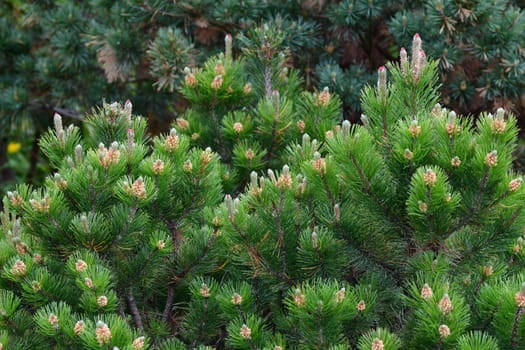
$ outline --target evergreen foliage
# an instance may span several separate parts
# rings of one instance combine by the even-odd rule
[[[345,118],[355,122],[361,114],[359,96],[361,88],[375,79],[372,72],[387,61],[395,59],[400,47],[422,27],[429,42],[426,49],[431,56],[438,58],[444,105],[463,114],[476,114],[501,107],[523,115],[523,60],[524,24],[521,1],[509,0],[467,2],[454,0],[424,1],[357,0],[329,1],[324,0],[286,1],[179,0],[117,1],[33,1],[5,0],[0,5],[0,156],[1,180],[39,183],[45,170],[39,166],[38,140],[50,124],[46,116],[56,112],[72,120],[80,119],[89,108],[104,101],[132,99],[136,110],[148,119],[153,133],[157,134],[186,110],[186,100],[177,92],[185,75],[184,68],[194,69],[222,50],[222,38],[229,32],[237,39],[234,51],[245,51],[249,75],[268,66],[261,55],[271,53],[266,59],[274,66],[284,52],[287,68],[294,66],[302,80],[288,79],[305,85],[308,91],[319,92],[327,87],[341,98]],[[264,73],[250,76],[255,95],[259,99],[267,85],[263,83]],[[5,156],[9,141],[14,141],[24,156],[31,155],[30,163],[16,155]],[[284,90],[274,79],[272,87],[284,95]],[[280,70],[272,70],[272,75],[283,74]],[[261,44],[270,45],[262,51]]]
[[[329,91],[297,94],[293,68],[281,75],[283,58],[246,51],[246,56],[234,60],[227,40],[226,53],[210,58],[202,69],[186,70],[182,90],[192,106],[168,133],[150,138],[144,117],[133,115],[131,102],[107,104],[86,114],[83,134],[77,126],[63,127],[61,115],[55,114],[53,126],[41,137],[40,146],[55,171],[40,188],[20,184],[4,198],[0,234],[0,344],[7,349],[336,349],[522,349],[525,343],[525,290],[523,228],[525,195],[522,177],[511,169],[517,134],[516,118],[503,109],[483,115],[475,122],[437,105],[438,63],[423,55],[419,35],[414,36],[411,58],[402,50],[400,63],[379,68],[377,86],[366,86],[363,92],[363,126],[339,120],[341,104]],[[256,162],[247,163],[238,150],[258,144]],[[255,33],[246,41],[264,37]]]

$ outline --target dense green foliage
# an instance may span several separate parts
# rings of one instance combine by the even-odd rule
[[[482,114],[476,122],[438,105],[438,61],[427,61],[418,35],[414,36],[411,57],[402,51],[400,63],[378,68],[377,86],[366,86],[362,93],[363,126],[342,121],[340,100],[327,89],[317,94],[299,92],[296,71],[283,65],[284,57],[247,51],[243,57],[233,59],[227,36],[225,53],[210,58],[201,69],[188,69],[181,75],[182,93],[192,105],[169,132],[150,138],[145,117],[133,115],[131,102],[108,104],[86,115],[83,132],[76,126],[63,127],[61,115],[55,115],[53,124],[39,142],[55,173],[39,188],[21,184],[5,196],[0,229],[0,343],[7,349],[334,349],[450,349],[471,350],[524,349],[525,340],[525,249],[523,241],[525,187],[521,176],[512,170],[512,152],[516,146],[518,130],[514,116],[505,110]],[[252,33],[251,40],[264,36],[264,28]]]
[[[254,55],[261,54],[261,45],[277,37],[278,46],[272,47],[274,60],[282,52],[287,58],[287,65],[296,67],[308,91],[321,91],[325,86],[340,96],[345,118],[356,122],[360,114],[359,91],[374,79],[372,72],[387,61],[397,58],[399,50],[415,33],[424,29],[428,53],[439,60],[439,74],[442,85],[442,101],[445,106],[463,114],[474,114],[503,107],[518,115],[523,114],[524,34],[523,2],[506,0],[482,1],[439,0],[433,1],[349,0],[236,1],[228,0],[71,1],[31,1],[7,0],[0,3],[0,176],[2,182],[20,180],[39,183],[46,170],[40,168],[37,139],[48,128],[54,111],[71,120],[79,119],[93,106],[108,101],[132,99],[135,109],[149,120],[152,133],[157,134],[185,110],[187,101],[177,92],[185,75],[184,67],[195,68],[222,49],[224,36],[230,32],[234,37],[234,52],[249,51]],[[5,151],[9,141],[21,143],[22,158],[15,154],[7,159]],[[254,37],[253,30],[261,26],[269,29],[266,37]],[[254,89],[260,89],[265,85],[252,81]]]

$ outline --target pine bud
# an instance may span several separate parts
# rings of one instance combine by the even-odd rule
[[[199,291],[200,295],[205,298],[209,298],[210,296],[210,289],[207,285],[203,283]]]
[[[449,118],[447,123],[445,127],[449,137],[452,137],[457,130],[456,121],[456,113],[453,111],[452,110],[449,114]]]
[[[138,177],[133,183],[129,189],[129,193],[135,197],[139,199],[145,199],[147,196],[145,185],[142,177]]]
[[[283,350],[283,348],[281,346],[277,345],[276,344],[273,350]]]
[[[267,174],[268,172],[268,176],[273,183],[276,183],[277,181],[277,180],[274,173],[271,169],[268,169]]]
[[[87,276],[84,280],[85,285],[89,288],[92,289],[94,286],[92,279],[88,277]]]
[[[447,293],[445,293],[445,294],[438,304],[439,309],[443,312],[444,315],[448,315],[453,309],[453,306],[449,297]]]
[[[190,126],[190,124],[186,119],[182,118],[177,118],[176,123],[177,121],[177,127],[183,131],[188,130],[188,129]],[[173,129],[170,130],[170,135],[173,136],[177,136],[177,131]],[[177,143],[177,148],[178,146],[178,141]]]
[[[519,177],[510,181],[509,184],[508,188],[510,192],[515,192],[521,185],[523,181],[521,177]]]
[[[297,306],[304,306],[306,301],[305,299],[305,295],[302,293],[300,289],[296,289],[294,295],[294,301]]]
[[[164,163],[162,160],[158,159],[154,161],[153,160],[152,169],[152,170],[155,175],[159,175],[163,173],[164,171]]]
[[[228,33],[225,37],[225,55],[226,59],[232,59],[232,41],[233,43],[232,35]]]
[[[423,177],[425,184],[426,185],[430,187],[434,187],[437,181],[437,176],[435,172],[431,169],[427,169]]]
[[[337,80],[337,73],[333,71],[330,74],[330,79],[333,84],[335,84]]]
[[[23,261],[19,260],[16,260],[11,269],[11,273],[15,276],[22,276],[26,274],[27,270],[26,265]]]
[[[409,131],[412,136],[416,138],[420,135],[421,131],[421,126],[418,125],[418,121],[416,120],[412,120],[409,129]]]
[[[55,113],[54,116],[54,125],[56,134],[61,146],[65,146],[65,133],[63,127],[62,121],[62,117],[57,113]]]
[[[54,113],[54,124],[55,130],[57,134],[57,136],[59,132],[63,131],[63,129],[62,118],[60,114],[56,113]]]
[[[289,71],[288,67],[284,67],[280,70],[279,79],[282,81],[287,82],[288,80],[288,75]]]
[[[400,64],[401,72],[406,79],[408,67],[408,56],[406,51],[404,47],[403,46],[400,50]]]
[[[384,350],[384,346],[383,342],[379,338],[375,338],[372,342],[371,346],[371,350]]]
[[[272,93],[271,98],[274,111],[275,115],[277,116],[279,112],[280,104],[280,96],[279,91],[275,90]]]
[[[431,111],[432,115],[439,117],[442,117],[443,115],[443,110],[442,106],[438,103],[436,103],[432,109]],[[455,113],[454,114],[455,116]]]
[[[17,242],[15,245],[15,247],[18,253],[22,255],[28,253],[28,247],[26,243],[22,242]]]
[[[81,334],[85,328],[85,324],[84,321],[80,320],[76,322],[73,331],[74,329],[74,332],[77,336]]]
[[[201,161],[203,166],[205,166],[211,162],[212,158],[212,151],[210,147],[208,147],[202,152],[201,157]]]
[[[132,348],[138,350],[143,349],[145,341],[145,337],[143,336],[136,338],[132,343]]]
[[[194,87],[197,85],[197,81],[195,76],[194,73],[189,72],[189,68],[188,70],[188,74],[187,72],[184,79],[186,85],[191,86],[189,87]]]
[[[498,164],[498,160],[497,151],[495,150],[493,150],[486,155],[485,160],[485,164],[490,167],[494,167]]]
[[[421,73],[427,62],[425,50],[421,49],[419,55],[419,69],[420,73]]]
[[[47,195],[41,200],[35,200],[33,199],[29,200],[30,205],[31,205],[34,210],[43,213],[47,213],[49,210],[51,200],[49,196]]]
[[[387,72],[385,66],[380,66],[378,70],[378,76],[377,89],[378,99],[380,100],[384,103],[386,102],[387,94]]]
[[[413,71],[413,77],[416,78],[416,74],[415,73],[419,64],[420,52],[422,48],[422,41],[418,33],[416,33],[413,38],[412,47],[412,64],[411,64]]]
[[[234,212],[233,201],[231,195],[227,194],[225,196],[225,204],[228,214],[228,218],[229,216],[230,220],[233,220],[235,212],[234,214]]]
[[[192,167],[192,162],[190,160],[186,160],[183,165],[183,168],[184,172],[189,173],[193,172],[192,171],[193,165]]]
[[[99,158],[103,158],[104,157],[106,152],[107,152],[107,150],[104,144],[103,143],[99,143],[98,148],[98,150]]]
[[[329,104],[331,96],[330,95],[329,89],[328,87],[324,87],[323,91],[319,94],[318,99],[318,104],[321,106],[325,107]]]
[[[496,114],[496,119],[498,119],[503,120],[503,119],[505,115],[505,110],[501,107],[497,109]]]
[[[339,304],[340,303],[345,300],[345,291],[346,291],[344,287],[341,288],[341,289],[336,292],[336,300]]]
[[[485,277],[490,277],[493,273],[493,266],[489,265],[490,266],[483,266],[482,272]]]
[[[414,155],[413,156],[413,152],[408,149],[405,149],[404,154],[404,158],[408,160],[412,160]]]
[[[211,84],[211,88],[214,90],[218,90],[222,86],[223,82],[222,76],[220,75],[216,75]]]
[[[360,119],[364,127],[368,129],[369,127],[370,129],[370,123],[369,119],[365,114],[361,114],[361,115]]]
[[[245,95],[249,95],[252,91],[252,87],[251,83],[246,83],[243,88],[243,92]]]
[[[330,139],[334,137],[333,131],[331,130],[329,130],[325,132],[325,137],[326,139]]]
[[[447,338],[451,333],[450,328],[446,325],[440,325],[438,331],[441,338]]]
[[[128,128],[127,135],[127,150],[130,155],[133,151],[135,146],[134,139],[134,131],[132,128]]]
[[[236,293],[234,293],[231,299],[231,303],[235,305],[241,305],[243,300],[242,296],[240,294]]]
[[[305,127],[306,126],[304,120],[299,120],[296,125],[297,125],[297,127],[300,132],[300,133],[304,133]]]
[[[170,133],[166,138],[164,144],[164,149],[168,151],[172,151],[178,149],[179,147],[179,139],[177,134],[176,129],[172,128],[170,131]]]
[[[238,213],[238,209],[240,204],[240,200],[238,197],[234,199],[233,204],[234,213],[236,214]]]
[[[292,188],[292,178],[289,171],[289,166],[285,165],[284,164],[282,172],[279,178],[276,183],[277,187],[283,190]]]
[[[341,214],[341,212],[339,204],[335,204],[334,207],[334,212],[335,220],[338,224],[340,222]]]
[[[104,307],[106,306],[108,302],[108,298],[105,296],[99,296],[97,299],[97,303],[100,307]]]
[[[418,205],[419,209],[422,213],[426,213],[428,211],[428,207],[427,203],[426,203],[422,201],[418,201]]]
[[[130,100],[128,99],[127,99],[124,106],[124,114],[125,114],[127,119],[129,123],[131,123],[132,111],[132,104]]]
[[[346,120],[344,120],[342,124],[342,134],[344,139],[348,138],[350,135],[351,125],[350,121]]]
[[[101,346],[105,344],[110,343],[109,342],[111,338],[111,332],[108,326],[104,322],[100,321],[98,321],[96,327],[95,334],[96,332],[96,338],[99,345]]]
[[[120,152],[118,148],[118,144],[115,140],[110,146],[109,150],[107,150],[103,144],[99,144],[99,158],[100,162],[103,167],[108,167],[111,165],[116,164],[119,162],[120,158]]]
[[[20,219],[15,219],[13,223],[12,230],[13,228],[13,234],[17,236],[20,231],[21,230]]]
[[[39,292],[42,288],[41,283],[37,281],[32,281],[31,285],[34,292]]]
[[[11,204],[16,207],[20,206],[23,204],[23,200],[22,198],[16,191],[14,192],[9,191],[8,193],[7,191],[8,198]]]
[[[39,263],[42,261],[42,256],[40,254],[36,253],[33,256],[33,261],[38,264]]]
[[[81,145],[79,144],[77,145],[76,145],[74,150],[75,154],[75,160],[77,164],[80,164],[82,161],[83,150]]]
[[[225,70],[223,64],[221,63],[223,62],[219,60],[216,64],[214,68],[214,73],[217,77],[217,75],[221,75],[221,76],[225,74]]]
[[[365,311],[366,307],[366,304],[364,300],[360,300],[356,306],[356,308],[358,312],[362,312]]]
[[[90,233],[89,224],[86,215],[82,215],[80,219],[84,233]]]
[[[109,119],[111,123],[113,123],[115,122],[114,117],[116,115],[120,112],[119,108],[119,104],[117,102],[113,102],[113,103],[104,106],[108,107],[110,112],[112,112],[108,115],[108,119]]]
[[[253,160],[255,156],[255,152],[250,148],[246,150],[244,156],[245,154],[245,157],[249,160]]]
[[[57,132],[57,137],[59,141],[62,146],[65,144],[65,134],[64,130],[60,130],[62,131]]]
[[[507,124],[505,120],[504,121],[505,110],[499,107],[496,113],[496,118],[491,121],[491,131],[494,133],[498,134],[502,134],[505,132]]]
[[[318,248],[318,236],[316,232],[314,231],[316,230],[314,230],[311,235],[312,245],[313,248],[316,249]]]
[[[261,192],[262,194],[262,188],[259,187],[258,180],[257,172],[253,171],[250,174],[250,193],[255,196],[260,194]]]
[[[525,282],[523,282],[521,290],[517,293],[515,295],[515,300],[518,307],[521,308],[525,307]]]
[[[66,158],[66,162],[69,167],[71,168],[75,168],[75,164],[71,156],[67,156]]]
[[[461,161],[459,157],[456,156],[451,159],[451,163],[452,167],[458,168],[461,164]]]
[[[304,149],[308,148],[311,143],[311,139],[309,135],[306,133],[302,135],[302,143],[301,147]]]
[[[321,158],[321,156],[319,152],[315,152],[314,155],[314,159],[312,162],[312,166],[321,177],[325,175],[326,173],[326,162],[324,158]]]
[[[298,176],[297,174],[296,181],[297,185],[296,186],[296,195],[298,196],[304,194],[306,189],[307,183],[307,179],[302,177],[300,174]]]
[[[54,326],[58,324],[59,320],[57,316],[55,314],[51,313],[48,318],[48,322],[52,325]]]
[[[251,329],[245,324],[243,324],[240,330],[240,336],[245,339],[251,339]]]
[[[159,250],[160,250],[164,249],[165,245],[165,242],[162,240],[158,240],[156,244],[156,248]]]
[[[81,272],[85,271],[88,267],[88,265],[84,260],[78,259],[75,265],[76,271],[80,273]]]
[[[239,122],[235,122],[233,125],[233,130],[238,134],[240,134],[243,130],[243,124]]]

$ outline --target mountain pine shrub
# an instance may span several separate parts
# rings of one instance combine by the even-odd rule
[[[415,35],[411,55],[401,51],[401,62],[379,68],[377,86],[367,86],[362,93],[363,125],[353,125],[347,121],[327,127],[323,118],[282,137],[277,163],[263,163],[268,169],[245,167],[247,185],[230,194],[223,186],[237,143],[264,140],[265,110],[278,123],[285,95],[272,91],[245,117],[259,126],[244,139],[229,138],[228,117],[223,106],[240,106],[251,97],[243,90],[249,80],[242,59],[233,60],[228,54],[212,58],[202,70],[186,72],[184,92],[193,98],[194,120],[185,119],[191,126],[205,131],[203,138],[214,149],[201,147],[180,125],[163,135],[149,138],[145,118],[133,115],[131,103],[106,105],[87,114],[83,133],[75,126],[64,127],[60,115],[39,143],[55,170],[41,189],[21,184],[4,198],[5,210],[1,213],[0,267],[0,344],[5,349],[334,349],[457,349],[466,350],[523,349],[525,345],[524,202],[525,193],[521,175],[512,171],[511,162],[517,134],[516,119],[505,110],[484,114],[475,122],[437,105],[437,62],[427,60],[421,49],[421,39]],[[301,95],[300,99],[316,108],[305,119],[332,105],[324,91],[317,95]]]

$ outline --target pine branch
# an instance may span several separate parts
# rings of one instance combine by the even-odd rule
[[[138,329],[140,334],[144,334],[144,329],[141,316],[137,306],[136,303],[133,292],[132,288],[130,287],[126,296],[128,303],[129,308],[134,320],[136,328]]]
[[[517,349],[517,348],[519,344],[519,339],[517,339],[518,333],[518,329],[520,321],[524,312],[525,312],[525,308],[521,307],[518,307],[515,315],[512,329],[510,342],[513,349]]]
[[[167,296],[163,313],[162,318],[163,321],[167,323],[169,320],[174,299],[175,293],[175,285],[173,284],[169,284],[168,287],[167,292]]]

